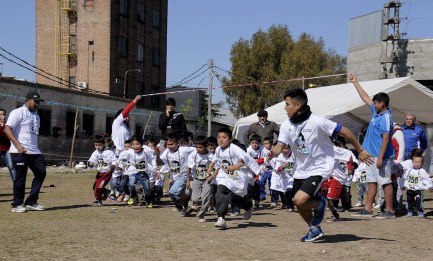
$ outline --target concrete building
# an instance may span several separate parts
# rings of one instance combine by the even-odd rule
[[[49,79],[37,74],[36,81],[41,84],[51,85],[63,88],[77,88],[85,90],[92,90],[112,96],[132,98],[137,94],[145,94],[161,92],[165,92],[166,74],[167,34],[167,22],[168,0],[120,0],[116,1],[98,0],[36,0],[36,66],[50,74]],[[165,95],[156,95],[145,98],[142,104],[152,108],[164,108]]]
[[[358,78],[363,81],[369,80],[386,79],[409,76],[431,89],[433,88],[433,39],[404,39],[404,33],[400,33],[398,23],[400,20],[397,12],[393,14],[388,10],[391,8],[398,9],[400,3],[391,1],[385,4],[384,10],[382,10],[351,19],[349,25],[348,74],[353,73],[357,74]]]

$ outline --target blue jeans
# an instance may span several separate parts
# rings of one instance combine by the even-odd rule
[[[12,181],[14,181],[16,176],[15,169],[14,169],[12,160],[9,151],[1,151],[0,153],[1,155],[4,159],[6,165],[9,171],[9,173],[11,177]]]
[[[142,186],[146,199],[147,202],[149,202],[148,199],[150,200],[149,196],[151,195],[151,192],[148,175],[144,172],[140,172],[136,174],[129,176],[129,181],[128,186],[131,194],[130,197],[134,199],[137,195],[136,189],[135,188],[135,184],[140,183]]]
[[[271,180],[272,172],[270,171],[266,171],[263,176],[260,177],[260,200],[265,200],[266,198],[266,184],[268,183],[269,190],[270,190],[271,184]],[[272,196],[271,192],[270,193]]]
[[[178,177],[174,182],[170,188],[169,193],[169,195],[175,205],[177,209],[182,210],[183,208],[181,201],[180,203],[180,198],[181,194],[185,191],[186,187],[186,181],[187,179],[186,174],[183,174],[179,176]]]
[[[364,196],[367,191],[367,188],[368,184],[366,183],[358,183],[358,201],[359,203],[363,203],[364,199]]]
[[[117,176],[119,177],[112,177],[110,181],[110,186],[114,193],[115,192],[117,191],[120,194],[124,194],[124,192],[122,186],[121,187],[122,176]]]
[[[14,207],[25,204],[30,205],[37,203],[41,187],[46,176],[46,166],[44,156],[41,154],[28,154],[10,153],[11,156],[16,175],[13,187],[13,195],[14,199],[11,205]],[[28,197],[24,203],[25,192],[26,178],[29,167],[34,174],[34,178],[32,182],[31,189]]]
[[[127,175],[123,175],[121,179],[120,185],[122,189],[122,193],[121,194],[127,195],[129,196],[130,195],[129,186],[128,188],[129,180],[129,176]]]

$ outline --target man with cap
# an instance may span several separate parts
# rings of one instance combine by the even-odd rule
[[[274,122],[269,121],[267,120],[268,116],[268,112],[266,110],[262,109],[257,114],[259,121],[250,125],[250,127],[244,132],[243,137],[244,143],[245,145],[249,145],[249,139],[251,135],[255,134],[259,135],[262,139],[262,140],[267,137],[271,138],[273,142],[274,140],[274,132],[278,137],[279,133],[279,126]]]
[[[46,166],[44,157],[38,147],[38,139],[40,124],[40,118],[37,112],[40,102],[45,101],[40,98],[39,92],[33,91],[29,91],[26,96],[24,105],[12,111],[6,123],[5,132],[12,143],[10,149],[10,153],[16,174],[15,180],[13,186],[13,193],[12,212],[19,213],[23,213],[29,210],[45,210],[44,206],[38,204],[39,193],[46,175]],[[31,189],[28,198],[24,202],[26,179],[28,168],[30,168],[34,174],[34,178],[32,182]]]

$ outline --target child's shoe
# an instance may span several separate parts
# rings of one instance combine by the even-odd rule
[[[424,213],[422,212],[418,212],[418,217],[420,218],[424,218]]]
[[[225,219],[224,219],[221,217],[219,217],[217,221],[214,225],[215,227],[219,227],[221,229],[225,229],[226,227],[226,223]]]
[[[134,205],[135,203],[134,199],[133,198],[129,198],[127,202],[128,205]]]
[[[153,208],[153,204],[150,202],[151,203],[147,203],[146,207],[149,208]]]
[[[94,207],[101,207],[102,205],[102,201],[101,200],[97,200],[93,202],[92,205]]]
[[[110,195],[108,199],[111,201],[112,201],[116,202],[117,200],[117,199],[113,193],[112,195]]]
[[[407,214],[407,217],[412,217],[413,215],[413,211],[409,211]]]

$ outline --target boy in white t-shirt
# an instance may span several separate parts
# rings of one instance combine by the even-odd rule
[[[209,167],[208,172],[214,178],[216,178],[217,185],[216,200],[216,206],[218,217],[215,227],[222,229],[226,229],[226,223],[225,216],[227,215],[228,207],[232,198],[232,193],[235,194],[237,204],[242,208],[246,210],[244,214],[244,219],[250,219],[252,212],[252,202],[251,198],[247,196],[249,180],[246,166],[252,170],[255,170],[257,175],[260,169],[255,161],[252,161],[246,152],[239,147],[231,143],[232,139],[232,131],[227,128],[222,128],[218,130],[218,138],[217,138],[219,147],[217,148],[212,162]],[[214,173],[214,167],[215,166],[216,170]]]
[[[95,167],[98,171],[93,186],[94,195],[96,199],[91,206],[98,207],[102,206],[102,200],[105,200],[108,196],[109,190],[104,187],[110,182],[112,173],[115,168],[116,162],[116,156],[112,150],[105,149],[105,139],[100,135],[95,135],[94,140],[95,151],[92,154],[88,161],[87,165],[92,168]]]
[[[266,200],[266,185],[267,177],[263,172],[262,175],[253,177],[253,183],[251,189],[251,195],[254,202],[254,208],[258,208],[261,200]],[[264,148],[261,144],[261,138],[258,134],[253,134],[250,138],[250,144],[246,151],[253,159],[257,161],[257,160],[262,159],[266,156],[269,151]],[[268,176],[270,180],[270,175],[268,175]],[[270,188],[270,183],[269,186]]]
[[[303,242],[308,242],[317,240],[324,235],[319,225],[323,219],[326,206],[326,200],[321,197],[318,192],[324,179],[328,179],[333,170],[335,153],[333,144],[329,137],[334,137],[341,133],[355,148],[359,153],[360,160],[367,160],[370,156],[361,146],[351,131],[344,127],[323,117],[312,114],[308,102],[308,97],[304,90],[300,89],[294,89],[287,92],[285,96],[286,110],[289,119],[283,122],[281,126],[277,144],[273,148],[268,156],[268,160],[280,154],[286,145],[290,146],[292,150],[295,163],[294,171],[294,201],[298,211],[309,227],[308,233],[300,240]]]

